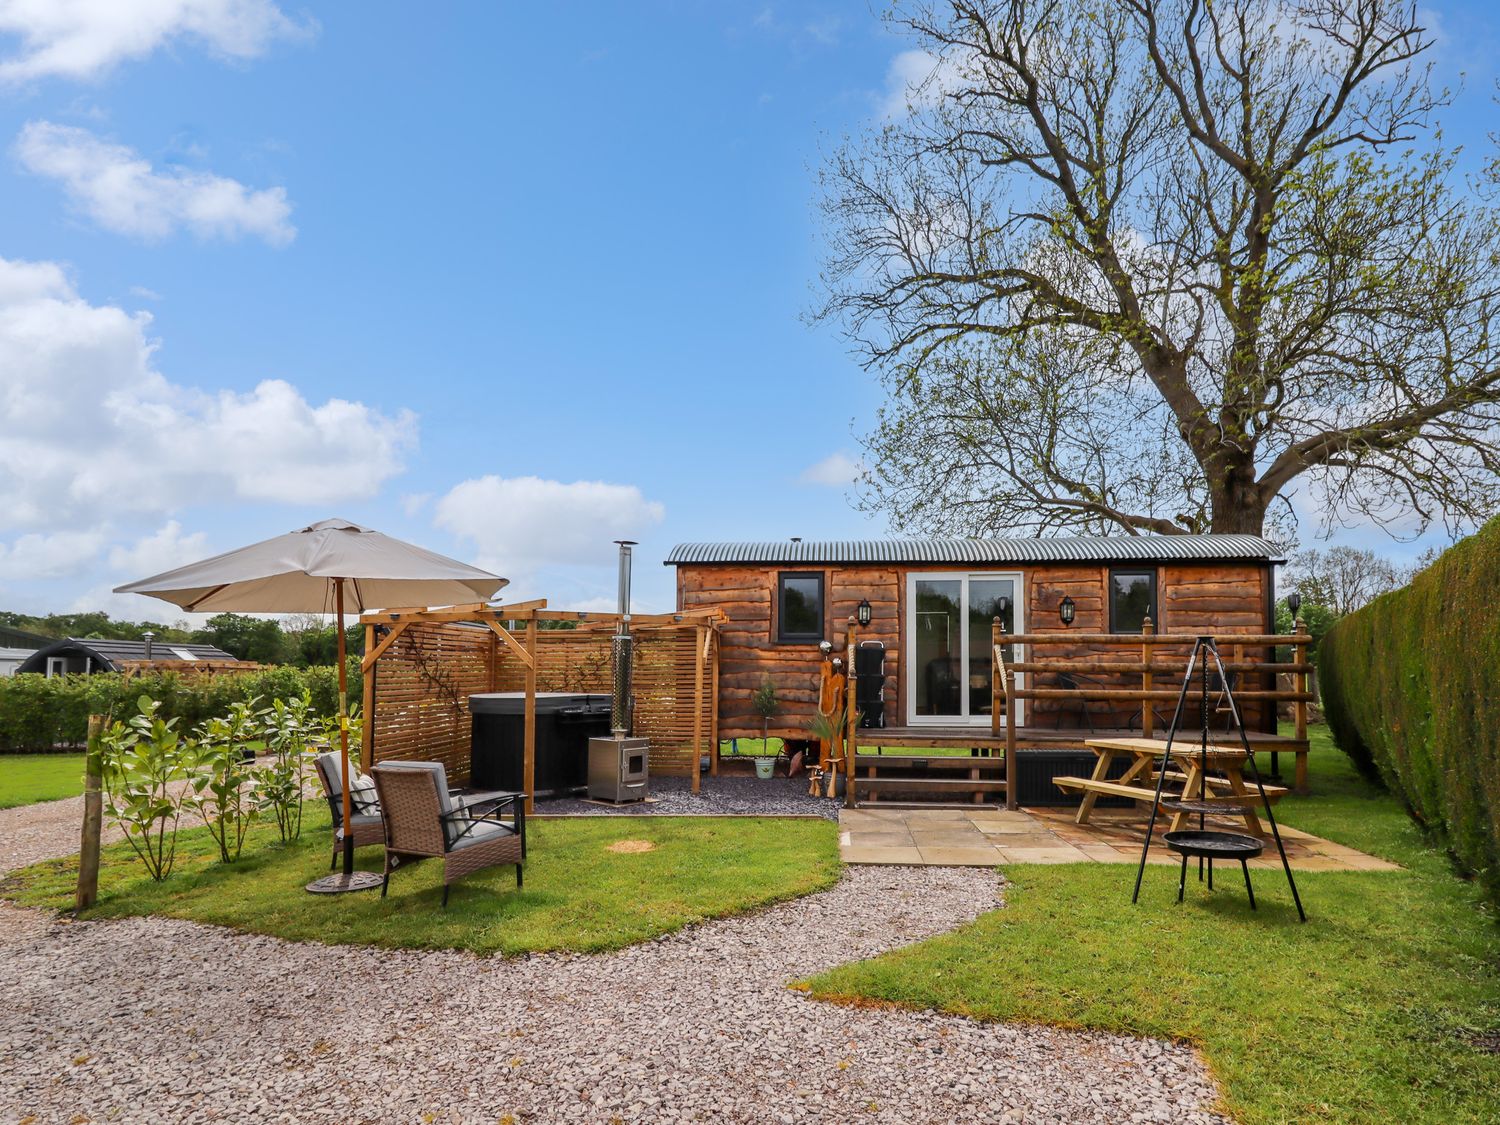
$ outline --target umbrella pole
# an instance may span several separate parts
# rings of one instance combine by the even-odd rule
[[[342,812],[344,829],[343,850],[343,871],[346,878],[353,875],[355,846],[352,828],[352,805],[350,791],[351,775],[348,742],[347,676],[346,642],[344,623],[343,578],[334,578],[337,631],[336,647],[338,666],[339,704],[339,720],[343,784],[342,789]]]

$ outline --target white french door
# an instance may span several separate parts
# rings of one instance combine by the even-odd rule
[[[906,714],[911,725],[963,725],[988,726],[991,720],[993,659],[991,641],[991,619],[1000,617],[1008,634],[1024,631],[1023,579],[1021,573],[921,572],[907,575]],[[1017,722],[1022,720],[1018,705]]]

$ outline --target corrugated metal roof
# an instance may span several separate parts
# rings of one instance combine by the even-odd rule
[[[1259,537],[1248,535],[1185,535],[1177,536],[1086,536],[978,539],[966,538],[860,540],[846,541],[695,542],[675,545],[665,565],[762,563],[787,564],[870,564],[893,563],[1007,564],[1049,562],[1178,561],[1283,561],[1274,545]]]
[[[93,657],[96,661],[112,670],[120,671],[120,662],[146,659],[145,641],[92,638],[64,638],[38,650],[26,661],[26,670],[45,671],[47,657],[74,654]],[[152,660],[180,660],[237,661],[237,657],[215,646],[195,643],[179,643],[156,640],[153,647]]]

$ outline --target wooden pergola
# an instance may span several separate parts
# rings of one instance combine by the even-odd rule
[[[568,662],[586,649],[608,649],[609,638],[618,632],[622,617],[619,613],[548,609],[545,598],[506,605],[480,603],[439,608],[410,608],[363,614],[365,646],[362,668],[367,713],[362,732],[361,758],[366,770],[376,762],[377,725],[382,715],[377,672],[383,659],[405,658],[406,666],[401,698],[403,751],[431,752],[423,731],[440,721],[449,746],[466,737],[453,729],[460,696],[498,690],[506,681],[509,661],[520,667],[520,689],[524,694],[524,783],[527,811],[531,812],[535,775],[536,696],[543,675],[589,675],[597,685],[601,664],[594,658],[586,672],[577,672]],[[717,745],[717,676],[718,624],[725,618],[721,609],[707,608],[668,614],[629,614],[630,631],[646,644],[665,636],[676,642],[669,672],[674,695],[691,694],[691,723],[684,723],[678,706],[670,717],[652,713],[648,718],[661,730],[664,726],[690,742],[690,773],[693,791],[699,791],[699,759],[706,739]],[[653,759],[652,772],[675,772],[680,753],[663,768]],[[540,628],[543,622],[567,623],[571,628]]]

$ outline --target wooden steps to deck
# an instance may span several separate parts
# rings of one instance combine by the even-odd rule
[[[901,803],[971,807],[976,804],[1004,803],[1008,786],[1004,756],[933,755],[903,754],[859,754],[855,760],[855,804],[861,806],[875,804]]]

